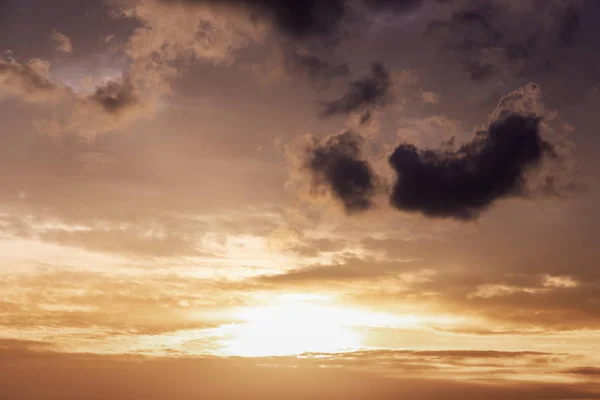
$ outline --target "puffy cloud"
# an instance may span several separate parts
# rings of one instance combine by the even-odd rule
[[[570,186],[557,166],[565,167],[568,163],[568,143],[549,127],[555,115],[547,110],[541,100],[541,93],[537,85],[529,84],[503,97],[491,115],[489,124],[472,138],[457,146],[454,139],[459,129],[455,122],[442,117],[427,118],[414,126],[418,129],[429,128],[436,130],[447,128],[452,135],[437,149],[422,147],[406,142],[398,146],[389,157],[389,164],[397,175],[391,189],[390,204],[398,210],[421,213],[430,217],[449,217],[459,219],[473,219],[499,199],[511,197],[526,197],[532,194],[555,194]],[[347,212],[370,209],[378,181],[369,162],[361,158],[363,138],[349,131],[332,137],[323,143],[312,143],[305,163],[312,174],[313,188],[326,188],[343,203]],[[378,90],[371,91],[371,87],[386,87],[367,80],[349,91],[345,102],[353,106],[341,106],[335,110],[354,109],[356,104],[371,103],[386,91]],[[368,123],[372,112],[366,108],[358,122],[359,126]]]
[[[473,218],[499,198],[525,194],[525,174],[528,168],[535,166],[546,155],[552,154],[552,146],[541,138],[539,125],[541,120],[536,116],[514,114],[493,122],[487,130],[478,132],[473,140],[463,145],[455,151],[429,150],[421,150],[412,145],[406,144],[398,146],[390,157],[390,163],[399,176],[392,192],[391,201],[394,206],[401,210],[422,212],[426,215],[437,217]]]
[[[123,76],[95,86],[89,94],[77,95],[64,119],[53,124],[50,120],[50,136],[63,135],[67,133],[73,133],[92,140],[100,133],[123,129],[137,120],[151,117],[157,110],[159,98],[151,93],[135,86],[131,77]],[[52,135],[52,130],[59,130]]]
[[[373,207],[372,199],[375,194],[377,185],[377,179],[368,162],[363,158],[362,149],[364,138],[351,131],[332,136],[322,142],[316,141],[306,151],[305,167],[311,174],[313,189],[317,194],[324,187],[338,200],[342,203],[347,213],[363,211]]]
[[[0,88],[12,95],[20,97],[29,102],[36,102],[53,101],[60,97],[65,92],[65,88],[62,88],[51,81],[49,74],[50,66],[48,62],[38,59],[32,59],[25,63],[21,63],[11,58],[6,59],[0,59]]]
[[[50,72],[50,65],[47,61],[32,59],[23,64],[11,58],[0,60],[0,90],[25,102],[44,104],[54,110],[55,117],[34,121],[34,125],[42,132],[54,137],[61,137],[67,134],[76,134],[92,139],[99,133],[121,128],[137,119],[151,115],[156,109],[157,96],[150,91],[152,84],[147,81],[146,77],[125,75],[119,78],[100,83],[92,87],[90,91],[76,91],[62,82],[52,79]]]
[[[569,172],[560,172],[561,167],[566,171],[569,163],[568,142],[562,135],[550,127],[555,115],[546,109],[541,99],[541,92],[536,84],[528,84],[502,98],[491,115],[489,125],[476,133],[472,139],[455,148],[453,135],[440,149],[420,148],[412,144],[404,143],[396,148],[389,160],[397,175],[397,180],[392,190],[391,204],[401,210],[422,213],[431,217],[449,217],[461,219],[472,219],[501,198],[558,193],[569,187]]]
[[[63,83],[50,79],[49,63],[34,59],[22,65],[14,60],[2,61],[0,68],[0,84],[12,94],[28,101],[46,101],[51,97],[58,100],[60,109],[54,111],[52,119],[36,121],[36,126],[44,132],[59,137],[74,133],[91,139],[100,133],[121,129],[138,119],[154,115],[160,100],[171,91],[171,82],[181,71],[173,65],[177,60],[197,58],[219,62],[226,61],[232,51],[247,42],[246,38],[259,35],[260,30],[247,19],[231,14],[222,15],[203,8],[191,12],[188,8],[169,5],[157,0],[145,2],[127,2],[117,15],[137,18],[142,24],[127,40],[123,49],[130,62],[120,77],[98,83],[93,87],[81,90],[75,90]],[[65,51],[68,47],[68,38],[56,32],[53,37]]]
[[[138,19],[143,25],[133,33],[126,45],[126,53],[132,58],[135,68],[141,68],[149,72],[153,70],[163,79],[177,75],[175,70],[168,72],[170,63],[179,58],[194,58],[216,63],[229,61],[233,52],[247,44],[262,37],[262,27],[251,22],[248,16],[225,7],[214,8],[205,2],[152,0],[144,2],[134,2],[122,11],[125,16]]]
[[[73,51],[73,47],[70,38],[64,34],[57,31],[54,31],[51,37],[56,43],[57,49],[59,52],[64,53],[72,53]]]
[[[158,63],[159,71],[179,58],[188,59],[192,58],[213,63],[232,63],[238,60],[236,56],[243,49],[257,43],[265,43],[267,38],[276,37],[269,44],[274,46],[274,56],[268,57],[270,65],[252,65],[252,69],[261,69],[260,75],[264,79],[264,68],[276,69],[276,73],[268,71],[270,75],[290,74],[308,77],[322,85],[330,80],[348,74],[347,66],[331,54],[331,46],[338,31],[338,26],[346,12],[346,3],[340,0],[326,2],[310,1],[283,2],[264,0],[256,1],[234,0],[221,1],[205,0],[153,0],[145,2],[135,2],[126,9],[125,14],[139,19],[143,24],[128,41],[127,52],[138,65]]]

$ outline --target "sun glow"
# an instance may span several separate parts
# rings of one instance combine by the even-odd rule
[[[369,327],[411,327],[419,325],[422,321],[418,316],[398,316],[382,313],[376,313],[337,306],[325,305],[309,301],[297,300],[287,297],[285,302],[271,306],[239,309],[236,316],[240,323],[224,325],[219,328],[223,338],[223,352],[228,355],[253,357],[291,355],[315,352],[331,353],[355,350],[362,347],[363,337]]]

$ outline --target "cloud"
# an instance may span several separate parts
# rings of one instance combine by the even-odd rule
[[[319,37],[327,37],[334,33],[346,10],[346,5],[344,0],[319,1],[315,0],[295,0],[284,2],[274,0],[159,0],[165,4],[174,4],[206,6],[216,9],[236,8],[245,11],[253,18],[266,20],[271,23],[276,30],[287,37],[297,40]]]
[[[137,41],[136,47],[151,45],[157,49],[160,42],[176,44],[180,52],[190,50],[206,60],[231,61],[233,53],[249,44],[263,41],[267,38],[275,39],[274,45],[284,53],[278,67],[293,75],[304,75],[320,84],[348,74],[346,62],[338,51],[349,38],[356,37],[363,27],[375,23],[375,15],[382,12],[401,14],[415,9],[424,4],[422,0],[383,1],[379,0],[331,0],[327,1],[309,0],[293,0],[285,2],[273,0],[154,0],[146,2],[138,2],[132,14],[138,16],[147,26],[139,30],[140,36],[149,36],[143,41]],[[185,13],[190,21],[180,17],[179,26],[175,26],[172,14]],[[203,38],[210,38],[210,48],[202,45]],[[169,31],[170,35],[163,37],[162,31]],[[152,31],[144,32],[146,27]],[[198,47],[205,47],[199,52]]]
[[[177,234],[162,232],[155,232],[134,227],[125,228],[117,229],[113,228],[77,230],[59,229],[49,229],[40,234],[39,239],[48,243],[54,243],[64,246],[69,246],[81,248],[95,252],[122,255],[137,258],[174,257],[191,256],[202,254],[195,247],[193,242],[190,238]]]
[[[149,53],[142,48],[154,49],[166,59],[176,53],[183,54],[190,53],[200,59],[216,62],[232,62],[234,53],[250,44],[262,42],[268,37],[275,36],[275,47],[284,55],[278,58],[278,68],[290,73],[303,75],[320,83],[347,74],[347,67],[343,61],[335,62],[332,49],[336,46],[341,23],[350,11],[346,0],[334,0],[325,2],[296,0],[288,2],[273,0],[155,0],[148,2],[139,2],[134,8],[132,14],[142,20],[146,26],[138,30],[131,44],[132,54]]]
[[[542,137],[542,122],[546,112],[539,100],[539,87],[531,84],[504,97],[495,111],[488,127],[476,133],[475,137],[455,150],[447,149],[434,150],[429,148],[421,149],[411,144],[404,143],[397,147],[388,160],[398,176],[391,193],[391,204],[399,210],[421,213],[430,217],[448,217],[460,219],[473,219],[499,199],[527,195],[527,174],[532,168],[540,166],[543,160],[556,157],[555,147]],[[447,145],[453,145],[452,139]]]
[[[478,132],[472,141],[463,145],[455,151],[429,150],[421,150],[410,144],[401,144],[390,157],[390,164],[399,176],[392,192],[391,203],[398,209],[409,211],[417,211],[432,217],[452,217],[462,219],[476,218],[482,210],[488,207],[496,200],[503,197],[525,195],[524,179],[527,169],[539,163],[545,155],[551,154],[552,146],[540,137],[539,117],[514,114],[492,123],[487,130]]]
[[[152,115],[157,110],[156,106],[162,97],[171,93],[173,80],[180,75],[187,62],[201,60],[217,64],[235,62],[237,51],[264,40],[269,27],[280,37],[276,44],[284,49],[282,61],[285,70],[323,83],[348,74],[348,66],[334,57],[315,51],[307,42],[324,44],[335,36],[348,8],[347,2],[339,0],[325,2],[309,1],[299,1],[288,3],[266,0],[251,1],[239,0],[218,1],[208,0],[160,0],[138,1],[125,1],[118,15],[137,19],[142,24],[128,38],[123,50],[131,62],[127,70],[123,71],[121,79],[101,84],[85,95],[78,93],[71,105],[72,109],[71,115],[38,122],[36,126],[55,137],[74,132],[87,138],[94,137],[99,133],[120,129],[137,119]],[[56,32],[53,37],[66,51],[68,37]],[[56,82],[57,87],[64,86]]]
[[[370,398],[388,400],[401,398],[431,400],[443,398],[448,400],[493,399],[527,399],[550,398],[558,400],[600,398],[598,386],[592,382],[576,382],[558,379],[551,381],[523,381],[518,374],[533,370],[538,374],[556,377],[552,366],[556,364],[563,366],[569,357],[542,353],[503,353],[497,355],[506,358],[498,360],[495,353],[469,355],[470,351],[465,351],[463,365],[451,360],[453,367],[460,368],[462,380],[442,375],[447,358],[444,352],[380,352],[353,352],[336,355],[328,354],[298,357],[279,357],[252,359],[237,358],[179,357],[177,353],[165,358],[121,355],[68,354],[50,350],[41,351],[29,348],[37,344],[31,344],[5,341],[0,356],[0,372],[4,378],[0,383],[0,394],[5,400],[92,397],[98,400],[118,398],[150,398],[158,400],[173,399],[188,400],[200,398],[209,392],[213,398],[228,400],[244,398],[249,400],[280,399],[337,399],[356,400]],[[497,376],[481,378],[490,369],[506,371],[506,379]],[[198,376],[206,377],[205,382],[198,384]],[[382,374],[382,365],[390,369]],[[397,376],[390,375],[390,370],[397,372]],[[24,364],[28,368],[14,368]],[[501,363],[496,369],[495,360]]]
[[[392,80],[389,73],[383,65],[379,63],[372,64],[370,75],[351,82],[346,93],[339,98],[335,100],[327,102],[323,102],[323,115],[328,117],[341,114],[343,115],[375,108],[379,108],[388,104],[391,100],[391,96]]]
[[[162,4],[173,5],[202,6],[218,11],[242,11],[255,20],[267,21],[277,33],[289,39],[299,41],[318,39],[325,41],[336,38],[344,21],[356,17],[357,11],[380,12],[404,13],[419,8],[424,4],[424,0],[361,0],[354,2],[350,0],[331,0],[327,1],[309,0],[292,0],[284,2],[277,0],[159,0]],[[364,6],[357,8],[356,4]]]
[[[416,9],[420,7],[424,4],[424,0],[364,0],[365,5],[369,8],[376,11],[383,11],[404,12]]]
[[[510,296],[523,293],[528,294],[542,294],[554,291],[558,289],[569,289],[578,287],[580,283],[567,276],[546,276],[540,279],[540,282],[531,282],[536,284],[534,285],[527,285],[522,281],[520,286],[513,286],[505,284],[490,284],[478,285],[475,292],[468,294],[467,298],[473,298],[478,297],[488,299],[493,297]]]
[[[289,271],[281,274],[264,276],[258,278],[259,282],[277,285],[300,285],[304,284],[311,286],[322,284],[330,285],[341,282],[350,283],[364,281],[375,281],[384,278],[397,276],[415,267],[409,260],[392,260],[382,261],[371,258],[359,259],[361,258],[342,258],[333,264],[316,265]]]
[[[70,92],[62,104],[66,106],[62,114],[57,112],[51,119],[43,119],[35,121],[34,124],[39,131],[56,139],[69,135],[76,135],[92,141],[97,135],[108,132],[121,130],[137,120],[150,117],[156,112],[158,98],[150,94],[144,96],[132,83],[129,77],[123,76],[95,86],[89,93],[78,93]]]
[[[126,53],[133,61],[132,68],[149,73],[153,72],[156,79],[164,81],[177,76],[177,70],[173,69],[171,64],[178,59],[198,59],[216,64],[230,61],[232,53],[248,44],[258,40],[262,37],[262,29],[246,15],[228,7],[217,6],[215,2],[184,0],[151,0],[141,2],[135,1],[122,11],[124,16],[135,18],[142,24],[129,38],[125,48]]]
[[[487,320],[479,329],[485,328],[491,332],[503,332],[507,330],[556,330],[598,329],[598,289],[600,281],[592,240],[582,240],[579,234],[583,228],[586,236],[593,233],[582,226],[595,227],[596,219],[588,212],[582,211],[581,221],[593,218],[590,222],[573,223],[572,229],[560,221],[571,221],[572,215],[550,215],[544,205],[533,204],[518,211],[513,207],[502,208],[475,224],[449,224],[445,221],[415,221],[415,225],[392,223],[396,232],[385,240],[372,238],[364,239],[361,243],[364,248],[389,259],[406,258],[417,260],[412,264],[417,268],[428,268],[436,272],[426,281],[414,282],[404,294],[414,304],[427,304],[429,308],[457,315],[470,315]],[[378,289],[372,296],[355,291],[358,304],[370,302],[392,307],[398,303],[397,292]],[[402,240],[401,230],[416,230],[417,224],[427,227],[427,235],[411,240]],[[566,207],[577,202],[572,198],[555,203],[553,207]],[[431,231],[442,226],[453,226],[449,231],[435,233]],[[372,265],[367,263],[364,268],[370,269]],[[536,236],[535,242],[529,239]]]
[[[49,63],[39,59],[32,59],[23,64],[11,58],[7,59],[0,59],[0,89],[3,89],[13,96],[17,96],[29,102],[37,102],[54,101],[60,96],[64,89],[53,83],[49,76]]]
[[[463,132],[462,124],[459,121],[451,119],[444,115],[433,115],[422,118],[405,118],[399,123],[398,134],[398,138],[404,141],[409,142],[418,147],[423,147],[436,146],[440,144],[440,137],[450,137],[452,141],[459,140],[470,139],[469,132]],[[446,143],[448,146],[450,143]]]
[[[57,46],[57,50],[62,53],[72,53],[73,51],[71,40],[69,37],[55,30],[52,35],[51,38],[55,41]]]
[[[190,318],[186,310],[190,307],[200,310],[203,306],[217,304],[226,307],[238,305],[221,294],[239,291],[239,287],[216,281],[181,275],[174,270],[166,272],[162,269],[151,271],[143,267],[121,270],[122,264],[113,258],[111,268],[96,272],[65,268],[64,264],[37,265],[34,271],[10,273],[0,279],[3,288],[1,292],[5,303],[0,301],[0,310],[3,314],[2,327],[26,331],[42,326],[52,330],[73,328],[102,335],[107,339],[116,334],[154,335],[186,329],[202,329],[214,325],[214,321]],[[55,336],[48,339],[58,345],[61,341],[61,334]],[[82,334],[80,338],[85,343],[86,335]],[[103,307],[107,303],[112,307]]]
[[[88,97],[89,101],[98,105],[103,108],[106,112],[114,114],[120,114],[138,106],[142,103],[135,91],[135,89],[130,79],[126,77],[122,79],[110,81],[95,88],[94,93]]]
[[[296,74],[303,74],[313,81],[319,83],[324,83],[325,85],[329,82],[335,79],[347,76],[350,72],[348,64],[344,62],[338,63],[333,63],[326,59],[313,54],[305,54],[290,52],[286,57],[287,70]]]
[[[267,20],[278,33],[290,39],[299,41],[313,39],[326,40],[336,36],[344,19],[352,17],[356,10],[352,1],[344,0],[331,0],[327,1],[309,0],[292,0],[284,2],[277,0],[158,0],[163,3],[173,5],[203,6],[222,11],[234,9],[243,11],[254,19]],[[357,3],[361,3],[370,11],[386,11],[398,13],[403,13],[418,8],[423,5],[423,0],[362,0]]]
[[[563,135],[567,132],[555,127],[565,123],[557,119],[557,114],[546,109],[541,99],[541,92],[538,85],[530,83],[502,98],[490,117],[490,122],[472,137],[464,139],[458,123],[443,117],[430,117],[414,123],[412,128],[399,131],[406,141],[395,148],[387,160],[395,174],[395,181],[390,189],[390,204],[398,210],[419,213],[434,218],[474,219],[498,200],[511,197],[528,197],[534,195],[562,195],[577,185],[573,181],[572,143]],[[313,194],[320,195],[324,189],[343,203],[347,212],[364,211],[372,207],[379,179],[369,162],[361,156],[364,139],[350,129],[342,134],[334,135],[320,143],[314,139],[305,151],[302,167],[311,171]],[[432,130],[450,136],[441,142],[439,149],[432,148],[422,133]],[[366,108],[356,122],[359,128],[370,121],[373,112]],[[406,142],[407,133],[416,137],[417,144]],[[359,91],[351,91],[351,98],[360,98]]]
[[[581,367],[577,368],[574,368],[566,371],[566,373],[576,375],[593,378],[596,377],[600,377],[600,368],[594,367]]]
[[[10,218],[0,217],[0,225],[4,233],[14,237],[82,249],[92,252],[116,255],[140,259],[163,258],[208,255],[199,248],[198,238],[194,234],[191,228],[184,229],[173,221],[165,221],[155,220],[143,221],[139,220],[135,223],[121,221],[117,223],[106,221],[96,221],[87,223],[80,221],[76,224],[68,224],[56,218],[43,220],[32,220],[15,214]]]
[[[552,0],[545,2],[543,7],[536,6],[531,2],[526,2],[507,0],[493,2],[477,0],[468,2],[457,2],[459,8],[453,8],[448,16],[435,20],[428,26],[428,33],[440,38],[445,47],[458,55],[465,70],[473,80],[482,80],[499,77],[536,75],[543,71],[554,68],[563,61],[563,55],[574,43],[580,30],[580,10],[577,2]]]
[[[351,213],[363,211],[373,207],[372,199],[375,194],[377,185],[377,179],[368,162],[362,157],[364,139],[350,130],[340,134],[332,136],[321,142],[315,140],[306,151],[306,157],[304,167],[311,173],[313,191],[318,194],[324,187],[335,198],[342,203],[346,212]]]
[[[152,91],[155,85],[147,80],[148,76],[126,74],[119,78],[98,84],[89,90],[76,91],[62,82],[53,80],[50,73],[50,62],[38,59],[31,59],[23,64],[9,57],[8,59],[0,59],[0,90],[25,102],[43,104],[51,108],[54,112],[53,118],[36,120],[34,124],[41,132],[57,138],[70,133],[91,138],[100,133],[122,128],[136,119],[150,116],[155,110],[157,96]]]
[[[135,2],[124,13],[139,19],[143,24],[130,39],[127,47],[128,54],[140,65],[159,62],[159,67],[163,68],[179,58],[196,59],[214,63],[233,63],[241,60],[250,63],[252,69],[261,71],[260,75],[264,79],[264,65],[243,58],[239,51],[251,45],[266,42],[275,47],[274,56],[267,57],[271,68],[276,70],[275,76],[281,73],[303,76],[322,84],[330,80],[347,74],[347,67],[343,61],[338,61],[334,49],[338,41],[339,26],[347,13],[346,0],[321,1],[300,1],[282,2],[275,0],[227,0],[223,1],[207,0],[152,0],[145,2]]]
[[[439,102],[439,97],[440,97],[437,93],[429,91],[426,91],[421,94],[422,101],[426,104],[438,104]]]
[[[264,29],[247,15],[223,2],[182,0],[159,0],[139,1],[131,0],[120,12],[120,16],[137,19],[141,25],[131,34],[123,48],[125,55],[132,61],[120,86],[113,85],[96,94],[96,100],[105,105],[112,111],[117,108],[112,106],[133,104],[135,99],[144,99],[143,103],[155,104],[163,97],[172,93],[172,81],[179,77],[187,64],[194,60],[198,60],[214,64],[232,64],[234,53],[251,43],[258,42],[263,36]],[[109,91],[116,100],[112,101],[105,96]]]

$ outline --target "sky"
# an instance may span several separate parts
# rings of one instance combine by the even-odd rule
[[[375,399],[600,399],[600,202],[597,116],[600,99],[600,1],[589,0],[0,0],[0,398],[9,400],[86,399]]]

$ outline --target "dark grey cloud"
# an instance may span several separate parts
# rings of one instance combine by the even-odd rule
[[[344,0],[331,0],[327,1],[315,0],[289,0],[285,1],[273,0],[234,0],[234,3],[245,3],[245,5],[259,12],[263,12],[272,17],[275,25],[282,33],[294,38],[308,38],[318,36],[328,36],[334,33],[345,13],[346,9]]]
[[[250,12],[254,19],[265,19],[271,21],[276,30],[289,38],[297,40],[330,38],[337,35],[342,22],[348,17],[355,16],[356,9],[355,4],[362,4],[370,11],[382,11],[398,13],[402,13],[419,8],[424,4],[424,0],[362,0],[357,2],[350,0],[252,0],[159,0],[165,3],[173,3],[236,7],[242,8]]]
[[[290,72],[303,74],[321,84],[329,80],[347,75],[349,71],[346,62],[338,51],[340,44],[349,38],[358,36],[364,27],[372,24],[375,20],[373,16],[380,13],[402,14],[420,7],[425,2],[421,0],[304,0],[158,0],[166,4],[201,5],[210,6],[218,10],[226,11],[230,9],[246,11],[253,21],[267,21],[272,27],[286,55],[285,66]]]
[[[581,11],[577,2],[552,0],[540,2],[497,1],[493,2],[480,0],[463,3],[446,17],[434,20],[428,27],[428,33],[440,38],[446,48],[451,50],[457,54],[466,71],[474,81],[503,75],[526,76],[530,77],[555,68],[564,60],[566,54],[577,40],[581,25]]]
[[[542,166],[542,161],[551,160],[563,164],[562,142],[556,138],[552,144],[542,137],[542,125],[546,112],[540,98],[539,86],[530,84],[504,97],[492,115],[491,122],[484,130],[478,132],[472,140],[456,148],[454,137],[441,141],[439,149],[419,148],[411,144],[404,143],[397,147],[389,158],[389,162],[398,177],[391,188],[390,203],[398,210],[421,213],[429,217],[467,219],[474,219],[499,199],[510,197],[524,197],[533,193],[558,194],[556,180],[564,180],[561,172],[549,167],[556,164],[543,164],[546,168],[534,177],[528,172]],[[338,199],[343,201],[347,210],[367,210],[373,206],[371,199],[374,194],[373,173],[366,173],[372,169],[366,161],[357,159],[360,152],[360,144],[350,132],[332,137],[327,143],[312,147],[310,166],[318,186],[327,186]],[[387,95],[380,96],[386,90],[371,89],[371,86],[388,87],[367,79],[351,87],[350,92],[335,104],[335,111],[362,110],[360,124],[368,123],[373,109],[363,105],[382,104]],[[354,160],[353,169],[348,165],[348,159]],[[358,187],[363,189],[357,197]]]
[[[404,12],[416,9],[422,6],[425,0],[364,0],[365,5],[372,10],[378,11],[399,12]]]
[[[284,1],[278,0],[160,0],[165,3],[177,3],[193,5],[205,5],[243,8],[251,13],[252,18],[259,20],[264,19],[271,21],[277,31],[289,38],[296,40],[302,40],[314,38],[324,38],[329,37],[335,33],[346,12],[347,6],[345,0],[330,0],[326,1],[316,0],[288,0]]]
[[[349,83],[347,92],[339,98],[332,101],[322,103],[323,109],[322,111],[323,115],[328,117],[341,114],[343,115],[358,111],[362,111],[381,107],[387,105],[391,100],[391,96],[392,80],[389,73],[383,65],[379,63],[373,64],[369,75],[356,80]]]
[[[317,143],[308,149],[305,167],[311,172],[313,187],[317,189],[324,187],[328,188],[332,195],[341,202],[348,213],[363,211],[372,207],[372,198],[376,191],[376,177],[368,162],[363,158],[362,151],[364,139],[359,135],[351,131],[347,131],[341,134],[330,137],[322,143]]]
[[[410,144],[403,144],[397,147],[388,160],[398,176],[391,195],[391,204],[400,210],[419,212],[431,217],[449,217],[463,219],[471,219],[477,217],[480,212],[502,197],[525,195],[525,174],[528,169],[540,163],[544,157],[553,153],[552,146],[542,139],[540,132],[540,117],[534,115],[516,114],[507,115],[491,124],[487,130],[478,132],[471,142],[464,144],[455,151],[420,149]]]

